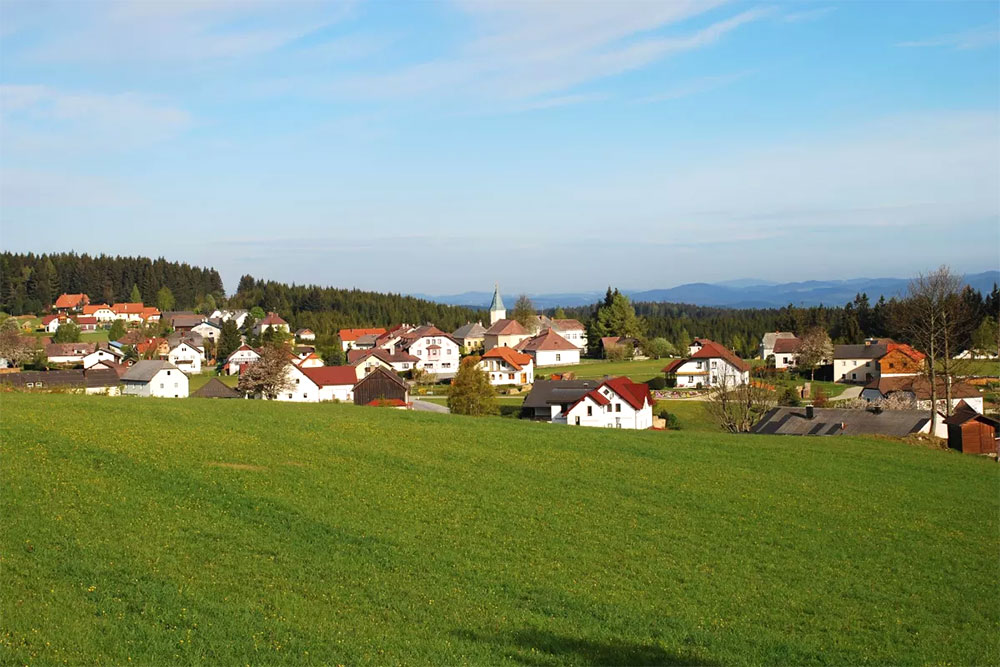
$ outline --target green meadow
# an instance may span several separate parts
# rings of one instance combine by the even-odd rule
[[[6,664],[592,664],[996,664],[1000,658],[997,556],[1000,551],[1000,466],[987,460],[880,439],[754,437],[695,431],[626,432],[327,404],[281,404],[246,401],[170,400],[5,393],[0,396],[0,513],[0,661]]]

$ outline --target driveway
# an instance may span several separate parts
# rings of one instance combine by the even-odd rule
[[[436,403],[414,399],[412,402],[414,410],[441,413],[450,413],[449,407],[444,406]]]
[[[844,392],[835,397],[830,398],[829,401],[841,401],[860,397],[863,387],[855,385],[847,388]]]

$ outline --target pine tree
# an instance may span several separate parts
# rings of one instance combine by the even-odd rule
[[[126,332],[126,327],[123,320],[115,319],[109,330],[109,340],[116,341],[125,336]]]
[[[241,346],[242,342],[238,328],[233,320],[228,320],[222,323],[219,339],[217,345],[217,358],[221,361],[226,359],[237,349]]]
[[[129,301],[133,303],[137,303],[142,302],[142,297],[137,284],[133,283],[130,294]]]

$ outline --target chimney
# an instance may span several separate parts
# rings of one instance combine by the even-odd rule
[[[806,406],[806,418],[810,420],[814,419],[815,414],[814,413],[814,406],[810,404]]]

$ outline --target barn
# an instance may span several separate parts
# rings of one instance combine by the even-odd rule
[[[408,384],[395,373],[382,366],[378,366],[356,384],[353,391],[355,405],[390,405],[394,407],[405,407],[408,403]]]
[[[949,447],[965,453],[976,454],[998,454],[997,433],[1000,422],[996,420],[981,414],[962,400],[956,407],[952,415],[946,418],[944,422],[947,426]]]

